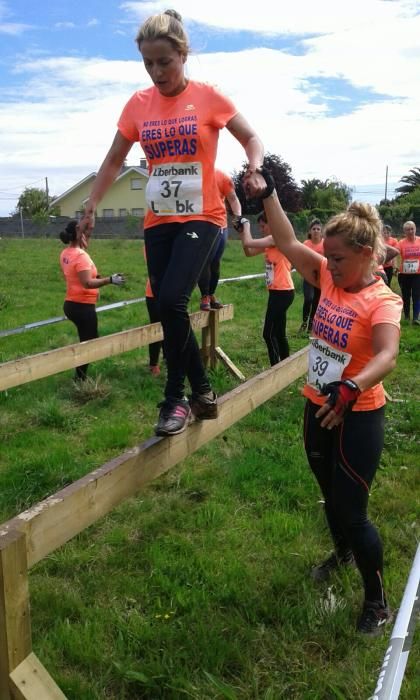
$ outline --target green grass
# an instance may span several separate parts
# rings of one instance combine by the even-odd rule
[[[302,381],[288,388],[88,530],[45,559],[30,572],[34,649],[70,700],[246,699],[361,700],[372,694],[388,639],[366,640],[355,634],[354,623],[363,597],[359,577],[354,570],[333,579],[331,591],[315,586],[307,575],[311,565],[331,549],[316,488],[301,447]],[[145,348],[93,364],[90,389],[82,393],[73,388],[71,371],[0,393],[0,518],[5,520],[151,435],[164,382],[149,375]],[[387,391],[401,402],[389,404],[385,450],[371,496],[370,511],[384,538],[387,588],[392,606],[399,605],[419,534],[419,473],[416,452],[420,422],[418,406],[420,345],[418,329],[403,324],[399,366],[386,383]],[[57,264],[61,244],[50,240],[0,241],[0,311],[3,329],[61,314],[64,287]],[[235,320],[221,325],[221,346],[248,378],[269,366],[261,335],[266,296],[262,279],[219,287],[220,298],[235,305]],[[129,279],[126,289],[106,288],[100,303],[144,295],[145,269],[139,241],[93,241],[91,253],[103,273],[123,270]],[[74,326],[67,322],[1,340],[1,361],[76,342]],[[100,330],[103,335],[147,322],[146,308],[140,304],[100,314]],[[223,277],[262,271],[262,258],[244,258],[238,243],[230,242],[223,261]],[[418,632],[402,686],[401,700],[414,700],[420,696]],[[296,336],[301,310],[300,283],[296,283],[299,293],[288,315],[292,352],[305,343]],[[219,394],[237,385],[220,366],[211,377]],[[196,294],[190,308],[198,308]]]

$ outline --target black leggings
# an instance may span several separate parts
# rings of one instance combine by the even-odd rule
[[[392,281],[394,269],[393,266],[388,266],[390,267],[384,267],[384,271],[386,276],[386,281],[389,287],[390,286],[391,288],[391,283]]]
[[[213,254],[212,252],[211,260],[205,265],[198,281],[198,285],[200,290],[201,296],[214,295],[220,278],[220,265],[223,254],[225,248],[228,235],[228,228],[220,229],[220,233]]]
[[[410,305],[412,299],[413,309],[413,320],[419,318],[420,310],[420,274],[410,274],[398,273],[398,280],[401,290],[403,301],[403,308],[405,319],[410,319]]]
[[[80,303],[66,300],[63,307],[64,313],[68,319],[74,323],[78,332],[80,342],[93,339],[98,337],[98,325],[95,304],[87,303]],[[76,379],[85,380],[87,375],[88,364],[76,367],[75,373]]]
[[[269,294],[264,326],[263,333],[263,337],[267,347],[271,366],[288,357],[290,353],[288,341],[286,334],[286,313],[293,301],[294,297],[294,290],[268,290]]]
[[[319,302],[320,296],[320,289],[310,284],[305,280],[303,280],[303,288],[304,300],[302,316],[302,325],[306,326],[309,320],[309,326],[311,329],[316,310]]]
[[[150,323],[160,322],[159,307],[157,302],[154,297],[146,297],[146,302]],[[162,341],[157,341],[157,342],[149,344],[148,348],[149,350],[149,362],[150,366],[154,366],[158,365],[160,351],[162,347]]]
[[[216,225],[208,222],[193,220],[188,222],[163,224],[146,229],[144,233],[149,277],[153,293],[158,302],[160,318],[164,334],[164,348],[167,367],[167,381],[165,389],[165,398],[172,403],[184,398],[185,378],[188,375],[193,393],[208,393],[211,388],[204,368],[196,338],[191,328],[188,311],[188,302],[202,270],[217,240],[220,228]]]
[[[383,556],[382,545],[378,532],[368,518],[367,513],[369,490],[379,463],[384,441],[384,408],[368,411],[353,411],[348,413],[341,425],[331,430],[320,427],[320,420],[314,417],[319,407],[308,400],[305,407],[304,428],[304,440],[308,461],[321,489],[325,502],[325,513],[337,555],[344,558],[352,551],[364,582],[366,600],[384,602],[384,594],[382,581],[383,567]]]

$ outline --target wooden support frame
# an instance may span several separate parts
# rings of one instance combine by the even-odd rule
[[[216,346],[215,353],[217,357],[228,370],[231,374],[241,381],[245,381],[245,377],[243,374],[226,354],[219,346]]]
[[[32,651],[29,610],[28,569],[105,515],[127,498],[134,496],[145,485],[174,466],[271,398],[306,372],[308,347],[304,349],[234,389],[219,400],[218,419],[193,423],[184,433],[167,438],[152,437],[0,526],[0,700],[65,700],[65,697]]]
[[[55,374],[72,368],[143,347],[163,339],[161,323],[155,323],[104,336],[99,338],[70,345],[50,351],[10,361],[0,365],[0,391],[4,390]],[[217,315],[219,323],[233,319],[234,308],[231,303],[218,310],[210,313],[203,311],[196,312],[190,315],[192,327],[194,331],[202,329],[209,332],[210,317]]]

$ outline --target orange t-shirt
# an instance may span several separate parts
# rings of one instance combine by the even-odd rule
[[[214,167],[217,150],[219,131],[238,113],[233,103],[210,85],[190,80],[185,89],[178,95],[171,97],[163,96],[155,86],[135,93],[126,104],[118,122],[118,128],[125,138],[133,142],[139,141],[148,160],[149,178],[146,190],[147,209],[144,228],[174,222],[182,222],[190,219],[208,221],[222,227],[224,221],[225,209],[218,190]]]
[[[77,247],[70,246],[62,250],[60,257],[60,264],[67,286],[65,300],[82,303],[96,304],[99,294],[99,289],[85,289],[79,280],[78,273],[83,271],[90,270],[92,278],[96,278],[97,274],[97,270],[95,265],[87,252]]]
[[[225,200],[228,195],[235,189],[233,182],[229,176],[220,170],[216,169],[215,171],[216,179],[217,186],[221,197],[224,210],[224,220],[221,228],[227,228],[227,217],[226,213]]]
[[[294,290],[294,284],[291,275],[291,265],[288,259],[274,246],[271,246],[264,249],[265,259],[266,281],[267,288],[270,290]]]
[[[372,330],[375,325],[385,323],[399,327],[402,305],[402,301],[381,279],[357,293],[350,293],[334,285],[325,259],[321,262],[320,277],[321,296],[313,323],[309,358],[308,381],[303,390],[303,394],[316,404],[321,405],[325,402],[327,397],[319,395],[318,390],[326,383],[346,378],[353,378],[374,356],[372,345]],[[382,382],[361,393],[352,410],[373,410],[386,404]]]
[[[420,237],[416,236],[413,242],[410,241],[406,238],[401,239],[396,246],[399,250],[401,259],[399,271],[400,273],[409,274],[420,274]]]
[[[389,237],[387,241],[385,241],[386,244],[395,248],[398,248],[398,240],[392,237]],[[387,268],[393,267],[395,259],[391,259],[391,260],[385,263],[384,263],[383,267],[386,269]]]
[[[311,239],[306,239],[303,244],[307,247],[322,255],[324,255],[324,240],[322,239],[319,243],[315,244],[313,243]]]

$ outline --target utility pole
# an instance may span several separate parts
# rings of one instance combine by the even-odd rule
[[[20,207],[19,210],[20,214],[21,230],[22,238],[24,238],[24,227],[23,220],[22,207]]]
[[[49,207],[49,196],[48,181],[48,177],[45,177],[46,189],[46,199],[47,211]]]
[[[385,185],[385,193],[384,197],[385,201],[387,200],[387,196],[388,182],[388,165],[386,165]]]

